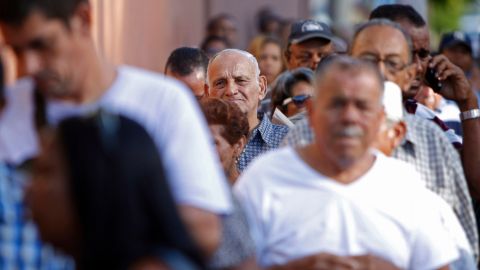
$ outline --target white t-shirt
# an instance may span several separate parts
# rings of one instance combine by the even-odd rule
[[[325,177],[307,165],[292,148],[284,148],[269,153],[258,159],[247,169],[236,183],[234,190],[245,209],[253,238],[257,246],[257,255],[261,266],[281,265],[295,259],[322,252],[330,253],[342,256],[371,254],[382,258],[403,269],[433,269],[447,264],[458,257],[458,252],[450,236],[440,221],[438,211],[428,210],[435,207],[429,191],[423,187],[416,172],[407,164],[378,153],[375,163],[367,173],[353,183],[346,185]]]
[[[178,203],[190,205],[219,214],[230,213],[232,205],[228,185],[213,147],[213,141],[206,127],[206,122],[196,102],[186,88],[179,83],[162,75],[131,67],[122,66],[117,69],[117,77],[112,85],[98,102],[82,106],[60,102],[50,101],[47,106],[47,119],[54,124],[69,116],[86,114],[99,108],[131,118],[141,124],[153,138],[160,152],[173,194]]]

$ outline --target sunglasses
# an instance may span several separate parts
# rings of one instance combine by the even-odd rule
[[[288,105],[288,104],[293,102],[297,107],[302,107],[304,106],[306,101],[312,96],[310,95],[298,95],[296,96],[290,97],[284,100],[282,104],[284,106]]]

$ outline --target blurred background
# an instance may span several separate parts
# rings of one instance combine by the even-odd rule
[[[95,14],[94,34],[100,53],[116,64],[130,64],[156,71],[162,72],[167,58],[171,51],[180,46],[191,46],[198,47],[206,35],[206,26],[209,19],[217,15],[227,13],[234,17],[238,40],[234,47],[246,49],[251,39],[259,33],[258,24],[259,12],[263,10],[273,14],[283,25],[300,18],[314,18],[330,24],[337,34],[348,40],[356,24],[365,20],[372,9],[381,4],[399,3],[412,5],[428,20],[431,30],[433,52],[438,46],[438,41],[441,33],[456,30],[463,30],[471,37],[474,54],[478,59],[479,54],[480,10],[480,0],[314,0],[151,0],[91,0]],[[14,78],[13,68],[8,77]],[[4,48],[4,54],[9,54],[9,50]],[[9,65],[14,65],[13,61],[8,59]]]

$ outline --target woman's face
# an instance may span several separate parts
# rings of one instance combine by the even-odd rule
[[[34,221],[38,226],[40,233],[42,239],[67,252],[71,252],[72,244],[76,239],[77,225],[74,216],[74,212],[67,182],[67,171],[65,161],[55,136],[52,131],[41,133],[41,140],[42,152],[34,164],[33,177],[31,182],[27,189],[26,199],[32,213]]]
[[[310,97],[313,93],[313,86],[307,82],[303,81],[299,81],[293,85],[291,93],[292,93],[292,97],[297,97],[305,95]],[[286,112],[287,117],[290,117],[298,113],[302,112],[306,110],[306,100],[303,102],[293,102],[293,101],[287,104],[287,114]]]
[[[235,151],[234,146],[230,145],[230,143],[221,135],[223,132],[225,127],[223,125],[216,124],[212,125],[208,125],[211,131],[213,136],[215,145],[223,168],[226,174],[228,175],[230,171],[235,165]]]
[[[267,76],[267,83],[272,83],[275,79],[281,72],[283,68],[283,66],[280,46],[274,43],[266,43],[261,49],[260,54],[259,65],[261,74]]]

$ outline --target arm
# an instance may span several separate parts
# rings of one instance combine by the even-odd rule
[[[192,237],[206,258],[210,258],[219,246],[221,235],[221,226],[220,220],[218,216],[212,213],[193,207],[185,205],[181,205],[179,210],[183,221]]]
[[[322,253],[313,255],[291,261],[284,265],[280,265],[269,268],[266,270],[295,270],[299,269],[308,270],[328,270],[332,269],[347,270],[353,269],[364,270],[398,270],[400,269],[386,261],[372,255],[352,256],[338,256],[326,253]]]
[[[453,64],[444,55],[438,55],[432,59],[430,66],[436,69],[439,78],[443,84],[440,94],[446,98],[456,101],[461,112],[467,111],[473,109],[478,109],[477,99],[468,80],[461,69]],[[461,157],[466,178],[470,188],[471,196],[476,199],[480,199],[480,166],[477,165],[480,164],[480,118],[476,118],[462,121],[463,139],[463,147],[461,151]]]

